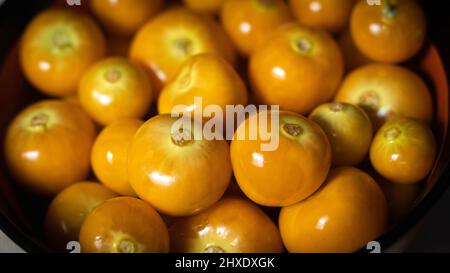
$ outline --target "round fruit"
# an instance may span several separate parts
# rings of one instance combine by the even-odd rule
[[[320,28],[333,33],[339,32],[343,30],[347,27],[353,6],[354,6],[355,0],[338,0],[340,1],[332,0],[289,0],[290,5],[293,12],[300,23],[311,26]]]
[[[279,227],[284,244],[289,252],[301,253],[338,252],[353,252],[364,246],[370,241],[375,239],[384,232],[387,224],[387,206],[385,197],[382,191],[373,179],[365,173],[355,168],[340,168],[332,171],[327,181],[321,189],[311,197],[304,201],[282,209],[279,218]]]
[[[108,125],[117,120],[127,118],[143,118],[149,109],[152,99],[152,89],[150,80],[144,70],[137,65],[123,58],[108,58],[97,63],[88,70],[83,77],[80,83],[78,93],[81,104],[90,115],[99,123],[103,125]]]
[[[138,61],[147,67],[156,84],[157,90],[161,90],[162,86],[172,79],[182,64],[190,57],[202,53],[214,53],[224,58],[232,64],[236,62],[236,54],[230,41],[222,29],[211,18],[202,16],[183,8],[174,8],[160,14],[141,28],[135,37],[132,43],[130,53],[131,58]]]
[[[94,125],[85,112],[76,103],[60,100],[46,100],[35,103],[24,110],[13,120],[8,129],[5,141],[5,156],[9,169],[21,185],[30,191],[44,196],[53,195],[75,182],[84,180],[89,172],[90,152],[96,134]]]
[[[86,182],[79,182],[65,189],[55,197],[48,208],[45,220],[45,231],[46,237],[52,247],[58,251],[64,251],[68,243],[72,241],[78,241],[79,232],[82,224],[87,215],[98,205],[108,199],[115,197],[115,193],[98,183]]]
[[[247,200],[235,197],[229,197],[223,199],[207,210],[197,215],[185,218],[175,221],[169,229],[171,240],[171,251],[179,253],[279,253],[283,251],[283,246],[279,232],[276,226],[268,216],[254,204]]]
[[[201,0],[183,0],[184,4],[190,9],[197,12],[205,14],[215,14],[219,13],[221,7],[224,1],[225,0],[207,0],[209,1]]]
[[[392,182],[404,184],[410,184],[419,182],[426,177],[433,167],[436,154],[436,142],[433,134],[426,124],[411,119],[398,117],[390,120],[383,125],[378,132],[375,137],[370,150],[370,156],[373,167],[384,177]]]
[[[113,0],[91,0],[90,3],[91,9],[94,14],[101,22],[111,34],[122,36],[128,36],[134,34],[137,30],[160,10],[164,0]]]
[[[260,103],[271,105],[279,105],[282,110],[293,111],[304,114],[308,113],[317,106],[331,99],[334,95],[343,75],[343,61],[339,47],[330,35],[320,30],[299,25],[294,23],[285,25],[279,28],[265,45],[261,47],[251,56],[249,74],[255,96]]]
[[[358,48],[366,55],[372,59],[380,62],[395,63],[403,62],[416,55],[423,45],[426,37],[426,19],[419,5],[416,1],[406,0],[382,0],[380,5],[367,5],[366,0],[360,0],[355,6],[351,16],[351,30],[352,36]]]
[[[163,115],[152,118],[140,128],[130,144],[128,156],[128,169],[129,181],[139,197],[153,205],[160,212],[173,216],[182,216],[194,214],[210,206],[219,200],[229,185],[232,173],[230,162],[229,147],[226,141],[213,140],[209,141],[203,138],[201,124],[191,124],[187,125],[180,123],[183,119],[178,120],[168,115]]]
[[[267,114],[267,131],[271,133],[271,142],[278,144],[274,149],[267,149],[262,145],[267,143],[259,133],[255,141],[251,137],[251,133],[260,131],[265,124],[260,115],[260,122],[256,122],[256,115],[249,118],[239,126],[231,145],[231,156],[233,169],[237,182],[244,193],[253,201],[263,206],[287,206],[298,202],[308,197],[318,189],[326,179],[331,163],[331,148],[326,135],[317,124],[295,113],[280,112],[278,117],[276,112],[272,111]],[[245,137],[238,135],[245,131]],[[274,121],[275,117],[280,119]]]
[[[167,85],[161,93],[158,102],[158,107],[159,113],[171,113],[175,105],[187,105],[185,110],[203,108],[209,105],[219,105],[222,109],[223,113],[225,113],[227,105],[247,105],[247,92],[246,87],[242,80],[231,65],[218,56],[206,53],[194,56],[184,63],[174,80]],[[201,98],[201,105],[196,105],[194,99]]]
[[[127,160],[128,146],[138,129],[142,126],[143,122],[139,120],[130,119],[126,119],[115,122],[104,129],[97,138],[94,144],[91,155],[92,167],[98,179],[105,185],[114,191],[122,195],[132,196],[136,195],[134,191],[129,183],[127,173]]]
[[[221,11],[221,20],[225,30],[231,38],[243,56],[248,56],[265,43],[273,31],[282,24],[291,20],[292,16],[286,4],[281,0],[226,0]]]
[[[332,152],[332,161],[334,166],[349,166],[356,165],[362,161],[368,153],[373,134],[372,125],[368,116],[362,109],[357,106],[345,103],[334,102],[321,105],[312,112],[309,118],[318,124],[324,131],[330,141]]]
[[[425,83],[419,76],[405,68],[398,66],[378,64],[373,64],[359,68],[348,75],[342,84],[336,96],[336,101],[345,102],[357,105],[361,107],[369,114],[375,129],[379,128],[387,119],[396,115],[400,115],[420,120],[426,122],[431,122],[433,111],[432,101],[430,93]]]
[[[369,64],[373,62],[358,49],[354,43],[353,39],[349,30],[346,30],[339,36],[338,43],[341,49],[344,59],[345,66],[347,71],[351,71],[359,67]]]
[[[76,94],[78,83],[84,72],[96,61],[103,57],[105,53],[105,41],[100,29],[88,15],[71,10],[63,9],[49,9],[36,16],[28,26],[22,37],[20,49],[20,59],[22,68],[27,79],[38,89],[47,95],[56,96],[68,96]]]
[[[85,220],[81,228],[79,239],[81,246],[81,251],[85,253],[167,253],[169,250],[169,237],[167,228],[160,216],[150,205],[143,201],[132,197],[119,197],[105,201],[91,212]]]

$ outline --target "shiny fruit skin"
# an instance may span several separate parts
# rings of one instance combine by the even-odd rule
[[[5,141],[5,158],[10,171],[20,184],[26,189],[39,195],[48,196],[54,195],[73,183],[84,180],[88,174],[90,162],[90,151],[96,135],[94,124],[80,106],[72,102],[56,100],[45,100],[33,104],[17,115],[8,128]]]
[[[431,94],[424,81],[415,73],[405,68],[393,65],[375,64],[370,64],[357,69],[348,75],[343,81],[335,98],[336,101],[354,104],[362,107],[371,118],[374,128],[377,129],[387,120],[392,117],[398,115],[417,119],[428,123],[432,120],[433,110]]]
[[[169,230],[171,237],[171,251],[178,253],[278,253],[283,252],[283,246],[279,232],[276,226],[268,216],[257,206],[251,202],[242,198],[234,197],[226,197],[205,211],[199,214],[177,220],[173,223]]]
[[[340,1],[332,0],[289,0],[290,7],[299,22],[306,25],[320,28],[333,33],[339,33],[347,27],[353,6],[356,1],[354,0],[338,0]]]
[[[105,55],[105,41],[102,32],[92,19],[85,14],[66,9],[49,9],[37,15],[31,22],[26,29],[21,39],[20,52],[20,59],[22,68],[27,78],[33,85],[36,88],[47,95],[63,97],[76,94],[78,83],[84,72],[95,62]]]
[[[100,184],[91,182],[81,182],[72,185],[60,192],[53,200],[47,210],[45,221],[45,231],[46,237],[55,250],[60,251],[64,251],[68,242],[78,240],[79,233],[82,224],[87,215],[98,205],[107,200],[116,197],[116,194],[107,188]]]
[[[148,202],[160,212],[172,216],[185,216],[193,214],[205,209],[219,200],[228,187],[232,174],[229,151],[229,146],[226,141],[212,140],[187,140],[176,134],[178,130],[171,128],[176,126],[177,119],[166,115],[160,115],[149,120],[139,129],[130,144],[128,154],[128,169],[129,181],[139,197]],[[202,133],[201,127],[196,124],[191,132],[194,136]],[[184,132],[190,135],[189,129],[185,128]]]
[[[372,63],[373,61],[363,54],[356,46],[351,35],[350,31],[348,29],[341,33],[341,34],[337,40],[344,58],[345,69],[349,72],[359,67]]]
[[[95,142],[92,150],[91,157],[92,167],[94,172],[97,177],[105,186],[122,195],[131,196],[136,196],[136,194],[130,184],[129,184],[127,172],[127,160],[128,146],[138,129],[142,126],[143,122],[141,120],[131,119],[126,119],[115,122],[102,130]]]
[[[229,39],[217,23],[211,18],[199,15],[186,9],[175,7],[160,14],[143,26],[138,32],[133,40],[130,51],[130,57],[147,67],[153,79],[156,89],[159,90],[169,81],[173,78],[181,65],[190,57],[202,53],[213,53],[222,57],[232,64],[236,63],[236,52]]]
[[[367,155],[370,147],[373,135],[372,125],[369,117],[360,107],[345,103],[334,102],[324,104],[318,107],[310,114],[309,118],[318,124],[324,131],[330,141],[332,152],[332,161],[334,166],[353,166],[359,164]]]
[[[264,206],[278,207],[292,205],[306,198],[316,191],[326,179],[331,163],[331,147],[326,135],[320,127],[315,123],[297,114],[288,112],[279,112],[279,141],[277,149],[273,151],[263,150],[261,145],[266,142],[259,135],[256,140],[251,140],[247,136],[245,140],[237,138],[239,130],[250,131],[256,129],[252,126],[258,126],[256,122],[251,123],[250,118],[240,125],[231,146],[231,160],[236,179],[242,191],[253,201]],[[270,133],[272,118],[269,112],[268,130]]]
[[[79,239],[81,246],[81,251],[85,253],[167,253],[169,250],[169,236],[167,228],[160,215],[147,203],[141,200],[130,197],[117,197],[104,202],[93,210],[85,220],[81,228]]]
[[[432,132],[426,124],[407,118],[398,117],[390,120],[382,126],[376,135],[371,146],[370,153],[370,158],[373,166],[377,172],[387,179],[392,182],[403,184],[411,184],[419,182],[427,176],[433,167],[436,155],[437,144],[434,136]]]
[[[144,69],[124,58],[108,58],[97,63],[88,70],[84,75],[80,83],[78,95],[82,106],[91,116],[95,121],[102,125],[108,125],[118,120],[128,118],[143,118],[149,109],[153,98],[152,88],[150,80]]]
[[[172,82],[167,85],[161,93],[158,102],[158,110],[160,114],[167,113],[171,113],[174,106],[179,105],[185,105],[191,109],[198,109],[194,106],[200,107],[200,105],[195,105],[194,98],[198,97],[202,98],[202,102],[203,108],[212,104],[220,106],[224,114],[227,105],[246,105],[248,99],[246,86],[233,67],[220,57],[212,54],[205,53],[190,58],[182,66]]]
[[[221,11],[221,20],[225,30],[228,34],[243,56],[248,56],[265,43],[273,31],[281,25],[293,19],[288,7],[282,0],[226,0]]]
[[[207,0],[209,1],[201,0],[183,0],[183,3],[190,9],[196,12],[198,12],[204,14],[218,14],[225,0]]]
[[[427,29],[425,16],[419,5],[416,1],[406,0],[382,0],[380,5],[369,6],[365,0],[360,0],[355,6],[351,16],[351,33],[356,45],[365,55],[378,62],[391,63],[399,63],[407,60],[416,55],[423,45],[425,41]]]
[[[387,206],[385,196],[375,181],[367,174],[355,168],[344,167],[332,170],[328,179],[322,188],[307,200],[282,209],[279,218],[279,227],[284,244],[290,253],[316,253],[353,252],[364,246],[370,241],[375,239],[384,232],[387,224]]]
[[[162,7],[163,3],[163,0],[106,0],[90,0],[90,6],[93,13],[107,30],[110,33],[116,36],[131,36],[143,25],[151,18],[156,15]]]
[[[331,99],[334,95],[343,75],[343,61],[341,52],[337,44],[329,34],[320,30],[293,23],[284,25],[277,30],[266,44],[260,48],[250,58],[249,76],[256,99],[262,104],[275,105],[280,105],[280,109],[306,114],[319,105]]]

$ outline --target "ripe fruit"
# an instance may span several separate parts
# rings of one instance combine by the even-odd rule
[[[98,205],[104,201],[117,196],[113,192],[100,184],[89,182],[79,182],[65,189],[55,197],[48,208],[45,220],[45,228],[46,238],[56,251],[64,251],[68,242],[78,240],[79,232],[82,224],[87,215]]]
[[[37,194],[47,196],[54,195],[73,183],[85,179],[88,173],[91,147],[96,134],[94,125],[85,112],[76,103],[60,100],[46,100],[35,103],[19,113],[9,126],[5,141],[5,158],[11,172],[20,184],[28,190]]]
[[[432,101],[430,93],[425,83],[419,76],[405,68],[398,66],[378,64],[373,64],[359,68],[348,75],[344,80],[336,96],[336,101],[351,103],[360,106],[369,114],[375,129],[379,128],[386,120],[396,115],[401,115],[427,122],[431,121],[433,112]]]
[[[347,166],[356,165],[364,159],[368,152],[372,139],[373,133],[371,121],[366,113],[360,107],[345,103],[334,102],[321,105],[310,114],[309,118],[318,124],[324,131],[330,141],[332,152],[332,161],[334,166]]]
[[[348,23],[355,0],[338,0],[340,1],[332,0],[289,0],[290,6],[298,21],[303,24],[320,28],[333,33],[336,33],[344,30]]]
[[[349,30],[345,30],[338,38],[338,43],[341,49],[344,59],[345,66],[347,71],[351,71],[357,68],[368,64],[373,62],[358,49],[354,43],[353,39]]]
[[[317,29],[306,27],[295,23],[285,25],[279,28],[265,45],[260,48],[251,56],[249,74],[255,96],[261,104],[279,105],[282,110],[294,111],[303,114],[308,113],[317,106],[331,99],[334,95],[343,75],[343,65],[342,56],[339,48],[331,36],[325,32]]]
[[[150,80],[143,69],[124,58],[108,58],[97,63],[87,71],[80,82],[78,94],[81,104],[94,120],[103,125],[108,125],[117,120],[128,118],[143,118],[149,109],[153,95]]]
[[[79,241],[81,245],[81,251],[87,253],[167,253],[169,250],[169,235],[165,224],[158,213],[147,203],[139,199],[128,197],[118,197],[106,201],[94,209],[85,220],[80,231]]]
[[[127,160],[128,146],[137,131],[143,123],[142,121],[133,119],[125,119],[113,123],[104,129],[97,138],[94,144],[91,155],[92,167],[98,179],[105,185],[114,191],[122,195],[132,196],[136,195],[134,191],[129,183],[127,173]]]
[[[312,196],[306,200],[282,209],[279,219],[279,227],[284,244],[289,252],[313,253],[324,252],[353,252],[364,246],[370,241],[375,239],[385,231],[387,220],[387,204],[383,193],[374,180],[367,174],[355,168],[339,168],[331,171],[329,178],[322,188]]]
[[[403,62],[416,55],[423,45],[426,37],[426,19],[419,5],[416,1],[406,0],[382,0],[380,5],[367,5],[366,0],[360,0],[355,6],[351,16],[351,30],[352,36],[358,48],[366,55],[372,59],[380,62],[393,63]]]
[[[272,126],[273,112],[268,112],[268,132],[272,132],[272,139],[278,137],[279,141],[275,150],[271,151],[262,148],[262,144],[266,142],[259,133],[255,141],[248,136],[252,132],[259,132],[263,123],[259,124],[251,117],[239,126],[231,145],[231,156],[233,169],[237,182],[244,193],[253,201],[263,206],[286,206],[291,205],[307,198],[319,188],[326,178],[331,164],[331,149],[327,137],[320,127],[315,123],[297,114],[288,112],[280,112],[278,128]],[[242,139],[238,135],[240,130],[246,132],[246,138]]]
[[[236,197],[229,197],[223,199],[207,210],[197,215],[180,219],[174,222],[169,230],[171,237],[171,251],[179,253],[279,253],[283,251],[283,247],[278,229],[269,217],[260,209],[254,204],[244,199]]]
[[[231,38],[243,56],[248,56],[265,43],[273,31],[281,25],[291,20],[292,16],[286,4],[281,0],[226,0],[221,11],[221,20],[225,30]]]
[[[246,86],[231,65],[218,56],[206,53],[194,56],[184,63],[174,80],[167,85],[161,93],[158,102],[158,107],[159,113],[171,113],[174,106],[179,105],[186,105],[188,109],[194,109],[202,107],[194,103],[194,97],[198,97],[202,98],[202,105],[205,107],[212,104],[219,105],[224,113],[227,105],[246,105],[247,101],[247,93]]]
[[[209,1],[201,0],[183,0],[184,4],[190,9],[197,12],[205,14],[215,14],[219,13],[221,7],[224,1],[225,0],[207,0]]]
[[[120,36],[129,36],[135,33],[137,30],[160,10],[163,4],[163,0],[113,0],[115,1],[107,0],[91,0],[90,5],[91,9],[94,14],[101,22],[103,26],[105,26],[109,33]]]
[[[137,132],[130,144],[128,155],[128,169],[129,181],[139,197],[148,202],[160,212],[173,216],[184,216],[193,214],[205,209],[220,199],[230,182],[232,170],[230,164],[229,146],[226,142],[217,140],[209,141],[204,139],[198,140],[192,138],[202,135],[202,128],[198,124],[188,127],[180,126],[178,120],[167,115],[162,115],[153,118],[146,122]]]
[[[157,90],[161,90],[162,86],[172,79],[179,68],[189,57],[202,53],[213,53],[222,57],[232,64],[236,62],[236,54],[232,45],[225,33],[211,18],[202,16],[183,8],[173,8],[160,14],[142,27],[133,40],[130,51],[130,57],[146,66],[154,80]]]
[[[45,94],[53,96],[70,96],[76,93],[78,83],[81,77],[91,64],[103,57],[105,54],[105,41],[100,29],[90,17],[86,14],[66,9],[49,9],[37,15],[28,26],[23,35],[21,40],[20,53],[20,59],[22,68],[27,78],[35,87]]]
[[[433,166],[436,155],[436,142],[433,134],[426,124],[411,119],[399,117],[387,121],[380,129],[375,137],[370,150],[370,156],[373,167],[384,177],[393,182],[404,184],[410,184],[419,182],[427,176]]]

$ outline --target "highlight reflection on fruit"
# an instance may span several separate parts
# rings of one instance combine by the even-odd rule
[[[283,0],[226,0],[223,5],[221,11],[221,21],[224,28],[239,50],[242,55],[248,56],[265,43],[273,31],[277,29],[281,25],[293,19],[291,13]]]
[[[150,107],[153,97],[151,83],[148,76],[142,68],[126,59],[122,58],[109,58],[101,61],[92,66],[84,75],[80,82],[78,95],[81,104],[94,120],[103,125],[108,125],[115,121],[126,118],[143,118]]]
[[[218,201],[228,187],[232,174],[229,151],[229,145],[224,141],[217,140],[209,141],[205,139],[201,140],[194,140],[194,136],[202,135],[202,128],[196,125],[189,128],[181,126],[176,126],[177,118],[173,118],[169,115],[160,115],[149,120],[139,129],[130,144],[128,154],[128,171],[129,181],[139,197],[148,202],[160,212],[173,216],[185,216],[200,212]]]
[[[105,185],[114,191],[122,195],[131,196],[135,196],[136,194],[130,184],[128,178],[127,172],[128,146],[138,129],[142,126],[143,122],[135,119],[125,119],[113,123],[107,127],[100,133],[95,142],[92,150],[91,157],[92,167],[98,179]]]
[[[106,201],[95,208],[88,216],[82,225],[79,237],[79,241],[81,245],[81,251],[87,253],[163,253],[169,251],[169,237],[167,228],[160,216],[150,205],[143,201],[132,197],[118,197]]]
[[[281,110],[294,111],[303,114],[309,113],[315,107],[331,99],[334,95],[343,75],[343,62],[341,53],[337,44],[328,33],[317,29],[294,24],[284,25],[277,30],[265,45],[258,49],[250,58],[249,75],[255,97],[261,104],[280,105]]]
[[[77,104],[61,100],[44,100],[36,103],[23,110],[11,123],[6,134],[5,145],[5,157],[10,171],[21,185],[28,190],[39,195],[50,196],[56,194],[66,187],[74,183],[85,179],[89,171],[90,151],[96,134],[94,125],[86,113]]]
[[[177,220],[173,223],[169,230],[171,237],[171,251],[178,253],[279,253],[283,251],[283,247],[278,229],[269,217],[260,209],[254,204],[244,199],[236,197],[229,197],[223,199],[207,210],[199,214]]]
[[[94,182],[81,182],[72,185],[61,192],[54,198],[47,210],[45,221],[45,229],[46,237],[55,250],[60,251],[65,251],[67,243],[71,241],[77,241],[82,224],[87,215],[97,206],[103,202],[116,196],[116,194],[102,185]]]
[[[20,59],[22,68],[28,80],[38,89],[47,95],[64,97],[76,94],[78,82],[90,65],[101,58],[105,55],[105,41],[100,29],[92,19],[83,13],[65,9],[49,9],[36,16],[30,23],[22,36],[20,50]]]
[[[433,134],[426,124],[407,118],[398,117],[387,122],[378,132],[375,137],[370,150],[370,156],[373,167],[383,176],[390,181],[403,184],[410,184],[419,182],[427,176],[433,166],[436,155],[436,142]]]
[[[323,187],[311,197],[306,200],[282,209],[279,219],[279,227],[284,244],[289,252],[304,253],[354,252],[379,236],[384,232],[387,226],[387,206],[385,196],[375,181],[367,174],[357,169],[344,167],[332,170],[329,177]]]
[[[288,112],[279,112],[279,144],[274,151],[263,151],[261,144],[268,142],[262,139],[259,133],[256,140],[249,139],[249,133],[256,129],[254,126],[262,126],[249,118],[239,126],[237,132],[243,129],[247,136],[244,140],[240,140],[236,134],[231,146],[231,157],[234,174],[241,189],[252,201],[265,206],[287,206],[292,205],[308,197],[318,189],[326,179],[331,163],[331,147],[326,135],[317,124],[297,114]],[[271,132],[271,115],[268,114],[268,132]]]

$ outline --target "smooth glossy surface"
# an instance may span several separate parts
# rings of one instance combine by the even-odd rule
[[[329,34],[323,31],[294,23],[284,25],[277,30],[266,44],[260,48],[250,58],[249,76],[256,99],[262,104],[279,105],[281,110],[295,111],[302,114],[306,114],[319,105],[331,99],[334,95],[343,75],[343,61],[341,52],[337,44]]]
[[[226,0],[206,0],[208,1],[202,0],[183,0],[183,3],[190,9],[197,12],[207,14],[215,14],[219,13],[221,7],[225,1]]]
[[[92,0],[88,2],[92,11],[102,24],[108,31],[110,33],[121,36],[129,36],[133,34],[144,24],[158,12],[162,8],[163,0]]]
[[[327,137],[321,128],[315,123],[297,114],[288,112],[281,112],[279,116],[279,146],[273,151],[264,151],[261,145],[266,142],[258,133],[257,140],[250,140],[247,136],[245,140],[240,140],[236,134],[231,146],[231,156],[233,169],[237,182],[244,193],[253,201],[263,206],[288,206],[307,198],[320,187],[326,178],[331,164],[331,148]],[[238,130],[245,130],[246,134],[258,128],[253,128],[258,124],[248,119],[239,126]],[[272,130],[270,114],[268,120],[268,132]]]
[[[356,1],[354,0],[289,0],[290,6],[297,19],[300,23],[315,27],[317,27],[333,33],[339,32],[345,29],[348,24],[352,9]]]
[[[351,103],[360,106],[369,114],[375,129],[379,128],[386,120],[395,115],[401,115],[417,119],[428,123],[432,121],[433,110],[431,94],[423,80],[415,73],[405,68],[399,66],[378,64],[371,64],[357,69],[348,75],[344,80],[335,98],[336,101]]]
[[[84,222],[81,229],[79,239],[81,246],[81,251],[85,253],[167,253],[169,250],[169,235],[165,224],[158,213],[148,204],[141,200],[130,197],[117,197],[109,200],[96,207],[88,216]]]
[[[92,150],[91,157],[92,167],[98,179],[105,185],[114,191],[122,195],[132,196],[136,195],[129,182],[127,172],[128,146],[137,131],[143,123],[141,120],[130,119],[126,119],[115,122],[106,128],[100,133],[95,142]]]
[[[342,32],[337,40],[344,58],[345,67],[348,72],[353,70],[357,68],[368,64],[373,62],[358,49],[355,44],[351,35],[350,31],[348,29]]]
[[[334,102],[325,104],[318,107],[310,114],[309,118],[318,124],[324,131],[330,141],[332,152],[332,161],[334,166],[354,166],[361,162],[367,155],[372,140],[373,132],[372,125],[369,117],[360,107],[345,103]]]
[[[370,151],[370,156],[372,164],[379,173],[390,181],[405,184],[410,184],[419,182],[427,176],[431,170],[435,160],[437,147],[435,138],[432,132],[427,125],[412,119],[402,118],[394,118],[381,127],[374,139]]]
[[[10,170],[20,185],[32,192],[43,195],[53,195],[75,182],[84,180],[88,174],[90,161],[90,152],[96,134],[94,124],[80,106],[70,102],[55,100],[44,100],[31,105],[16,116],[8,128],[5,140],[5,158]]]
[[[189,57],[202,53],[213,53],[221,56],[232,64],[236,62],[236,54],[231,42],[217,23],[214,22],[212,18],[202,16],[183,8],[172,8],[160,14],[142,27],[136,35],[131,45],[130,54],[131,59],[138,61],[147,67],[154,80],[157,90],[161,90],[162,86],[172,79],[180,67]]]
[[[169,230],[171,238],[171,251],[178,253],[279,253],[283,251],[283,247],[278,229],[269,217],[259,208],[254,204],[242,198],[234,197],[226,197],[207,210],[197,215],[181,219],[174,222],[171,226]]]
[[[22,37],[20,51],[21,66],[28,80],[38,89],[45,94],[53,96],[70,96],[76,93],[78,83],[83,74],[89,67],[93,63],[101,58],[105,55],[105,41],[100,29],[88,15],[67,9],[50,9],[44,11],[36,16],[26,29]]]
[[[322,188],[311,197],[304,201],[282,209],[280,214],[279,225],[282,238],[285,246],[289,252],[302,253],[354,252],[379,236],[385,231],[387,223],[387,206],[385,197],[382,191],[373,179],[365,173],[355,168],[339,168],[331,171],[326,183]]]
[[[100,184],[92,182],[79,182],[65,189],[55,197],[49,206],[47,211],[44,226],[46,237],[50,245],[57,251],[66,251],[67,244],[72,241],[78,241],[79,231],[84,220],[91,211],[97,206],[103,202],[116,196],[116,194],[107,188]]]
[[[138,131],[130,145],[128,156],[128,172],[130,183],[140,198],[147,201],[159,211],[168,215],[177,216],[191,215],[207,208],[220,199],[229,184],[232,172],[230,163],[229,146],[226,141],[188,140],[196,135],[203,134],[197,123],[191,130],[183,128],[181,134],[178,126],[174,123],[178,120],[167,115],[162,115],[153,118],[146,122]]]
[[[173,107],[177,105],[186,105],[185,111],[204,108],[210,105],[215,105],[220,106],[224,114],[227,105],[246,105],[248,96],[246,87],[244,83],[233,67],[220,57],[212,54],[201,54],[193,57],[184,63],[174,80],[167,85],[161,93],[158,102],[158,109],[159,113],[172,113]],[[201,105],[195,104],[194,98],[201,98]]]
[[[416,1],[406,0],[385,0],[381,1],[381,5],[368,5],[366,0],[359,0],[352,12],[351,21],[351,30],[352,36],[358,48],[366,55],[379,62],[396,63],[405,61],[417,54],[424,44],[426,36],[426,19],[420,6]]]
[[[153,98],[151,83],[149,77],[142,68],[135,64],[124,58],[109,58],[101,61],[92,66],[84,75],[80,83],[78,92],[79,100],[84,109],[90,114],[95,121],[103,125],[108,125],[118,120],[126,118],[143,118],[149,109]]]
[[[243,56],[248,56],[258,48],[264,44],[274,30],[284,23],[293,20],[293,18],[286,3],[281,0],[226,0],[221,11],[221,20],[225,30],[231,38]]]

